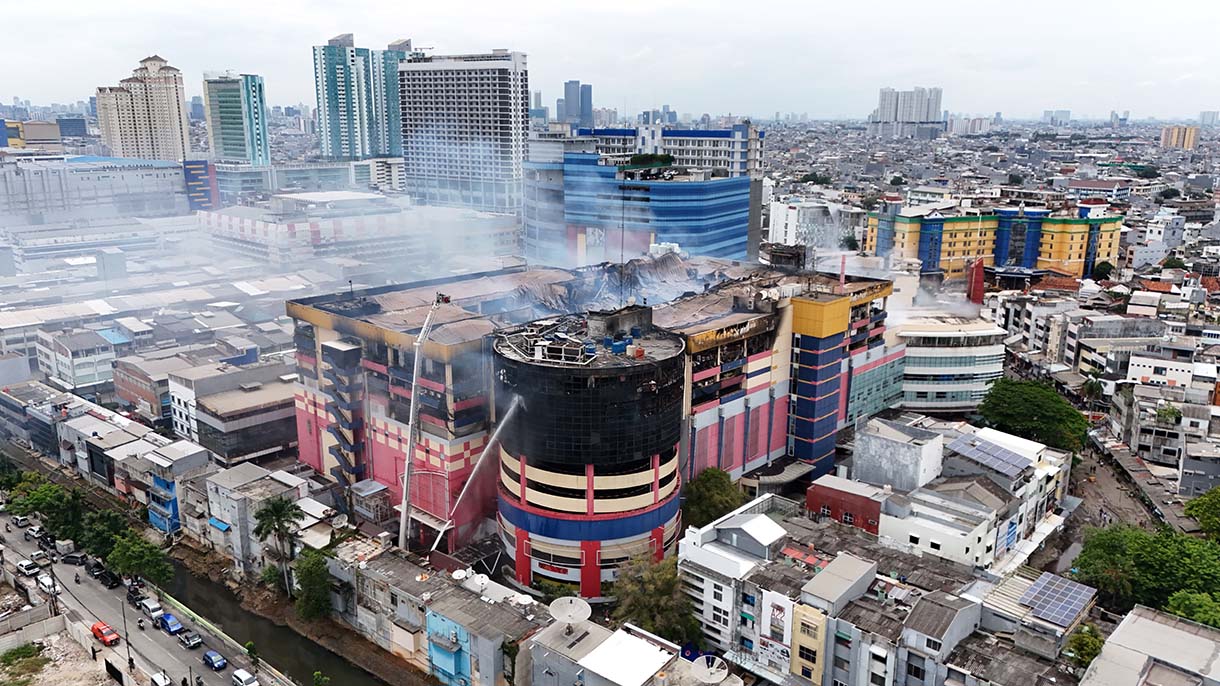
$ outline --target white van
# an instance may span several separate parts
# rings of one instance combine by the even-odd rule
[[[232,675],[232,686],[260,686],[258,681],[254,676],[244,669],[237,669]]]
[[[149,617],[149,619],[155,621],[165,613],[157,600],[150,598],[145,598],[138,603],[138,607],[142,613]]]

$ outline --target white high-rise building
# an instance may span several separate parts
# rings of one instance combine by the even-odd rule
[[[869,118],[869,132],[873,135],[900,137],[908,137],[933,133],[939,128],[943,130],[944,117],[941,110],[942,89],[938,87],[928,88],[916,87],[910,90],[896,91],[891,88],[882,88],[879,92],[878,107]]]
[[[495,50],[487,54],[444,56],[413,55],[399,64],[403,143],[408,191],[415,201],[426,204],[467,207],[490,212],[518,213],[522,205],[522,167],[527,145],[530,94],[525,53]]]
[[[164,58],[154,55],[140,61],[140,67],[117,86],[97,88],[97,115],[102,141],[115,156],[134,158],[182,161],[189,149],[187,111],[181,72],[168,64]]]

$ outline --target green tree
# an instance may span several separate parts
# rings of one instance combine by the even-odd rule
[[[1196,622],[1214,627],[1220,628],[1220,600],[1214,593],[1180,590],[1171,595],[1165,607],[1166,612],[1178,615]]]
[[[129,532],[129,527],[121,514],[110,510],[88,511],[83,517],[81,538],[77,542],[82,548],[96,557],[105,559],[114,547],[116,539]]]
[[[629,622],[680,645],[692,641],[698,641],[701,634],[699,624],[693,613],[689,597],[683,590],[677,566],[677,558],[672,556],[656,563],[646,555],[631,559],[620,571],[615,588],[617,602],[613,617],[620,622]]]
[[[57,539],[69,539],[75,541],[79,541],[83,533],[83,521],[86,510],[83,494],[78,488],[71,488],[58,502],[53,503],[45,513],[44,523]]]
[[[123,535],[116,538],[112,549],[106,558],[106,565],[113,571],[119,574],[131,576],[138,576],[148,580],[157,585],[164,585],[173,578],[173,568],[165,551],[141,537],[135,531],[129,531]]]
[[[1085,399],[1091,411],[1094,403],[1104,395],[1104,387],[1098,376],[1092,375],[1082,384],[1080,391],[1081,396]]]
[[[808,183],[812,183],[816,185],[830,185],[834,180],[828,175],[815,172],[811,172],[806,174],[805,174],[800,178],[800,182]]]
[[[296,580],[299,590],[296,602],[297,613],[303,618],[309,620],[325,617],[331,613],[331,578],[324,554],[314,549],[306,549],[298,557],[294,565]]]
[[[873,193],[861,197],[861,207],[867,211],[873,211],[876,207],[880,200],[880,195]]]
[[[329,686],[331,679],[320,671],[315,671],[312,675],[312,686]]]
[[[1100,603],[1111,611],[1124,612],[1136,603],[1162,609],[1173,594],[1180,591],[1211,592],[1220,587],[1220,546],[1209,540],[1195,538],[1166,528],[1153,533],[1126,525],[1116,525],[1103,529],[1091,529],[1086,532],[1081,553],[1076,562],[1077,576],[1081,581],[1098,589]]]
[[[732,481],[728,473],[716,468],[707,468],[684,486],[683,493],[683,522],[685,526],[702,527],[745,503],[745,495]]]
[[[1065,400],[1050,386],[1036,382],[1000,378],[994,382],[978,410],[989,425],[999,430],[1042,443],[1055,448],[1074,451],[1080,449],[1088,428],[1088,422],[1081,413]]]
[[[38,514],[44,517],[52,516],[65,497],[63,488],[55,484],[44,481],[36,483],[23,481],[17,488],[17,495],[9,505],[9,510],[15,514],[22,515],[29,515]]]
[[[1023,176],[1013,173],[1009,173],[1007,180],[1008,184],[1018,186],[1023,184],[1024,180]]]
[[[848,234],[849,235],[844,235],[840,242],[841,247],[848,250],[857,251],[860,249],[859,243],[855,236]]]
[[[253,641],[247,641],[244,646],[248,658],[251,662],[253,669],[257,673],[259,665],[259,654],[256,646]]]
[[[1158,421],[1169,424],[1175,424],[1181,419],[1182,415],[1181,410],[1169,402],[1157,408],[1155,412],[1155,416]]]
[[[1077,667],[1082,669],[1087,668],[1101,651],[1105,641],[1096,628],[1089,624],[1086,624],[1070,636],[1066,648],[1072,655],[1072,661]]]
[[[1080,581],[1097,588],[1100,602],[1107,607],[1128,607],[1133,605],[1135,563],[1133,559],[1133,548],[1141,543],[1145,532],[1132,527],[1117,526],[1104,529],[1091,529],[1086,532],[1081,554],[1076,559],[1076,573]]]
[[[1220,486],[1216,486],[1205,493],[1192,499],[1186,504],[1185,513],[1198,521],[1202,531],[1214,540],[1220,540]]]
[[[284,586],[292,596],[292,585],[288,578],[289,564],[292,558],[296,540],[298,536],[297,532],[298,522],[304,514],[297,503],[284,497],[278,496],[267,500],[261,509],[255,513],[256,525],[253,532],[261,542],[271,538],[275,540],[279,568],[284,576]]]
[[[1150,165],[1146,165],[1136,169],[1136,177],[1143,179],[1151,179],[1158,178],[1160,175],[1159,169],[1155,166]]]
[[[893,175],[889,182],[890,186],[902,186],[907,184],[907,182],[902,176],[898,175]]]
[[[1106,261],[1102,261],[1095,265],[1092,272],[1091,277],[1094,281],[1099,281],[1108,280],[1112,274],[1114,269],[1114,265]]]
[[[1162,267],[1165,269],[1184,269],[1186,265],[1182,259],[1176,256],[1171,256],[1162,261]]]
[[[1164,189],[1157,194],[1162,199],[1167,200],[1176,198],[1180,196],[1181,192],[1177,189],[1172,187]]]
[[[279,568],[269,565],[263,568],[260,574],[260,581],[263,585],[277,589],[283,590],[283,576]]]

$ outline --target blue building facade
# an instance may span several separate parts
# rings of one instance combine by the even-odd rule
[[[176,533],[181,527],[175,481],[167,480],[154,475],[151,480],[149,491],[148,516],[149,523],[165,534]]]
[[[998,219],[996,231],[993,264],[997,267],[1018,267],[1030,269],[1036,268],[1040,251],[1043,221],[1051,213],[1046,209],[1006,208],[1001,207],[995,209]]]
[[[546,256],[551,263],[580,265],[631,259],[647,252],[652,243],[676,243],[689,254],[736,259],[746,258],[750,215],[750,179],[746,177],[714,177],[705,172],[686,173],[669,167],[632,168],[602,164],[603,158],[597,153],[564,153],[562,168],[562,192],[552,175],[545,189],[528,188],[531,175],[527,173],[527,198],[533,190],[546,199],[538,204],[536,227],[526,218],[526,255]],[[557,171],[556,163],[526,163],[526,167],[536,171]],[[556,211],[555,205],[562,208],[562,224]]]

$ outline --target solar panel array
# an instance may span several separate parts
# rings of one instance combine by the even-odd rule
[[[1008,477],[1015,477],[1031,465],[1031,461],[1027,458],[1006,448],[969,434],[959,436],[947,446],[950,450]]]
[[[1068,627],[1088,604],[1097,591],[1092,588],[1050,572],[1045,572],[1025,591],[1019,602],[1032,609],[1034,616],[1062,627]]]

